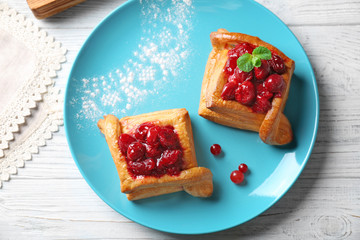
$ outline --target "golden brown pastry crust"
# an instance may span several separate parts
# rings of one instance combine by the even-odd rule
[[[289,58],[278,49],[256,37],[240,33],[231,33],[224,29],[220,29],[210,34],[210,38],[213,48],[209,56],[204,75],[202,86],[199,110],[199,115],[214,122],[232,127],[259,132],[259,136],[265,143],[273,145],[281,145],[286,144],[292,141],[293,135],[290,123],[283,112],[288,96],[291,81],[291,77],[294,71],[295,66],[295,62]],[[286,84],[286,89],[283,90],[281,98],[274,98],[272,102],[272,108],[265,114],[253,112],[251,108],[234,101],[226,101],[221,98],[221,94],[223,87],[227,81],[224,77],[223,72],[224,67],[228,58],[227,55],[228,50],[242,42],[247,42],[257,46],[264,46],[273,52],[281,56],[284,61],[286,68],[286,72],[282,76]]]
[[[195,151],[192,132],[190,118],[186,109],[172,109],[122,118],[120,120],[112,115],[108,115],[98,121],[98,127],[105,136],[107,142],[114,162],[117,169],[121,184],[121,191],[125,193],[130,201],[184,190],[190,194],[197,197],[207,197],[211,196],[213,191],[212,174],[210,170],[206,168],[197,166]],[[165,175],[161,177],[148,176],[144,177],[139,176],[134,178],[130,175],[127,169],[127,163],[118,146],[118,142],[119,136],[123,133],[127,133],[131,132],[140,124],[146,122],[153,122],[160,126],[172,125],[178,134],[183,151],[184,170],[177,176]]]

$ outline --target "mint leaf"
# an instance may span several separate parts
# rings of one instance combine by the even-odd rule
[[[261,59],[259,57],[253,56],[252,59],[252,63],[254,66],[255,67],[260,67],[261,65]]]
[[[258,58],[266,60],[270,60],[271,58],[271,51],[267,48],[262,46],[258,46],[260,47],[255,48],[252,53],[253,56]],[[261,66],[261,63],[260,64]]]
[[[237,65],[240,70],[246,72],[250,72],[254,67],[252,60],[252,55],[248,53],[245,53],[237,59]]]

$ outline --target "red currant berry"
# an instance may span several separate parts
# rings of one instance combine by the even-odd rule
[[[211,153],[214,155],[219,155],[221,152],[221,146],[218,144],[213,144],[210,148]]]
[[[244,178],[244,174],[240,171],[238,170],[236,170],[232,172],[230,176],[231,181],[235,183],[236,184],[241,184],[239,183],[243,182]]]
[[[248,169],[248,166],[246,164],[242,163],[243,164],[240,164],[238,168],[240,172],[241,171],[242,173],[246,173]]]

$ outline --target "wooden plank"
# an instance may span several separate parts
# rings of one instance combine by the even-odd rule
[[[346,1],[338,0],[333,0],[329,1],[325,0],[320,0],[312,1],[314,0],[280,1],[255,0],[273,12],[283,20],[287,25],[294,26],[317,25],[330,26],[356,25],[360,24],[360,1],[344,0]]]
[[[273,12],[286,24],[290,26],[319,25],[337,26],[350,25],[360,25],[360,1],[346,0],[333,0],[329,1],[325,0],[319,0],[315,1],[311,0],[281,1],[255,0]],[[105,1],[85,1],[79,7],[71,8],[44,21],[38,21],[33,17],[40,27],[55,28],[88,28],[92,28],[98,24],[105,16],[117,7],[127,1],[125,0],[109,0]],[[16,6],[16,10],[26,15],[31,18],[29,11],[29,7],[25,4],[23,0],[12,0],[7,2],[11,6]]]
[[[70,179],[58,179],[42,181],[27,179],[19,180],[7,191],[0,198],[1,214],[6,217],[6,222],[11,221],[13,227],[9,235],[14,231],[36,236],[39,232],[43,232],[51,239],[62,239],[70,236],[75,239],[94,239],[120,238],[125,239],[146,238],[153,239],[172,238],[176,235],[161,233],[133,223],[115,212],[98,198],[86,185],[82,179],[78,180]],[[240,236],[244,239],[261,239],[265,236],[272,236],[281,239],[291,238],[298,239],[322,239],[328,234],[333,240],[345,235],[351,239],[358,239],[360,235],[360,205],[359,196],[355,193],[359,183],[350,179],[300,179],[289,192],[274,206],[260,216],[245,224],[225,231],[204,236],[211,239],[232,239],[236,236]],[[0,233],[8,232],[8,228],[3,222],[0,226]],[[196,235],[189,239],[197,239]]]
[[[80,3],[86,1],[84,0],[27,0],[27,2],[35,17],[39,19],[43,19],[51,16],[63,11]]]

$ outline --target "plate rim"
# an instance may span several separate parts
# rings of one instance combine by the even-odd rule
[[[310,69],[310,74],[312,78],[313,91],[315,95],[315,110],[314,127],[311,140],[309,144],[310,146],[296,176],[287,189],[281,194],[280,194],[261,211],[244,221],[235,223],[228,226],[228,227],[204,231],[179,231],[169,230],[151,226],[150,225],[139,220],[133,220],[132,217],[119,210],[98,191],[93,185],[86,175],[78,161],[72,145],[70,143],[69,130],[67,126],[70,117],[66,113],[67,105],[69,101],[69,97],[68,93],[72,76],[80,56],[95,33],[104,25],[107,20],[129,5],[134,4],[138,0],[130,0],[117,7],[104,17],[94,28],[83,43],[75,58],[70,70],[65,89],[64,108],[63,114],[64,116],[64,124],[66,139],[73,159],[82,176],[90,187],[100,198],[104,202],[115,211],[128,219],[145,227],[163,232],[170,233],[187,235],[194,234],[207,234],[226,230],[240,225],[250,221],[268,210],[284,196],[293,186],[300,176],[306,166],[315,145],[318,131],[320,108],[318,87],[314,71],[311,63],[307,55],[305,50],[300,42],[293,32],[290,29],[277,15],[261,4],[253,0],[244,0],[254,4],[261,8],[273,17],[279,24],[283,25],[294,38],[299,45],[304,54],[306,62]]]

